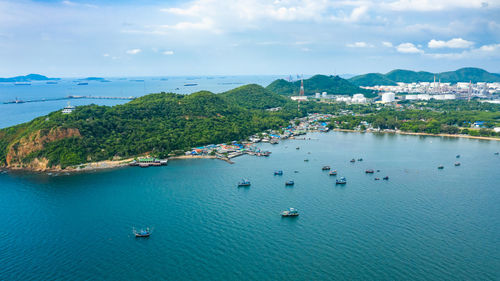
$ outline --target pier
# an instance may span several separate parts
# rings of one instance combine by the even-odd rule
[[[57,101],[62,100],[81,99],[96,99],[117,100],[133,100],[137,98],[133,96],[126,97],[122,97],[102,96],[91,96],[89,95],[85,96],[69,95],[65,97],[54,98],[26,100],[21,100],[16,98],[16,100],[3,102],[3,104],[13,104],[32,103],[36,102]]]

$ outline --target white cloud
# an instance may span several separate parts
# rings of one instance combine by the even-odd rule
[[[346,44],[347,47],[354,48],[362,48],[373,47],[373,45],[360,41],[362,42],[358,42]]]
[[[162,52],[162,54],[167,55],[173,55],[174,53],[175,52],[171,50],[167,50],[167,51]]]
[[[431,48],[469,48],[473,46],[475,42],[465,40],[461,38],[454,38],[452,39],[447,41],[431,39],[428,43],[428,47]]]
[[[401,53],[423,53],[423,50],[417,48],[414,44],[410,43],[402,43],[396,47],[396,50]]]
[[[425,55],[433,58],[440,59],[444,58],[449,59],[467,59],[490,58],[500,58],[500,44],[492,44],[488,45],[484,45],[478,48],[463,51],[459,53],[429,53]]]
[[[139,53],[143,50],[139,49],[129,49],[131,50],[127,50],[126,53],[129,54],[134,55]]]
[[[458,8],[463,9],[472,9],[487,8],[493,6],[498,6],[498,0],[491,1],[485,5],[486,0],[395,0],[397,1],[385,2],[381,4],[382,7],[390,10],[399,11],[418,11],[422,12],[431,11],[438,11],[456,9]]]
[[[383,46],[388,47],[393,47],[393,44],[392,43],[387,41],[383,41],[382,44]]]
[[[482,51],[483,52],[500,52],[500,44],[493,44],[489,45],[485,45],[481,46],[478,50]]]

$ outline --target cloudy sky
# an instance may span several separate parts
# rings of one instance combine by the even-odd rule
[[[481,67],[493,72],[500,72],[500,0],[384,0],[380,1],[276,0],[216,0],[164,1],[144,0],[106,1],[84,0],[56,1],[0,0],[0,77],[36,73],[59,77],[101,76],[285,74],[331,74],[385,72],[398,68],[439,72],[467,66]]]

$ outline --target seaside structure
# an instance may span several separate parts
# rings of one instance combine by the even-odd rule
[[[75,106],[71,106],[69,101],[67,105],[67,106],[63,108],[62,113],[65,114],[69,114],[73,112],[75,108]]]

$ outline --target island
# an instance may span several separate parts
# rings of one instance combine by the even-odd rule
[[[59,78],[49,78],[49,77],[38,74],[31,74],[23,76],[18,76],[7,78],[0,78],[0,82],[23,82],[40,81],[59,80],[61,79]]]
[[[377,96],[368,102],[358,104],[338,99],[311,98],[299,101],[292,99],[295,92],[289,83],[297,86],[298,81],[292,82],[277,80],[265,88],[255,84],[246,85],[218,94],[206,91],[201,91],[186,95],[164,92],[146,95],[121,105],[111,106],[85,105],[68,111],[57,111],[25,123],[0,130],[0,168],[19,169],[39,171],[54,170],[76,170],[83,166],[104,161],[116,161],[123,163],[143,156],[161,158],[184,155],[195,147],[233,142],[248,141],[251,136],[264,133],[281,135],[285,131],[294,131],[299,135],[311,130],[322,131],[335,130],[384,133],[398,133],[440,135],[500,140],[500,104],[469,100],[433,100],[421,101],[399,100],[386,103],[375,102]],[[332,89],[346,85],[343,79],[336,77],[313,77],[306,81],[324,80],[326,88]],[[287,85],[292,93],[277,89],[275,85]],[[349,97],[354,90],[343,94]]]

